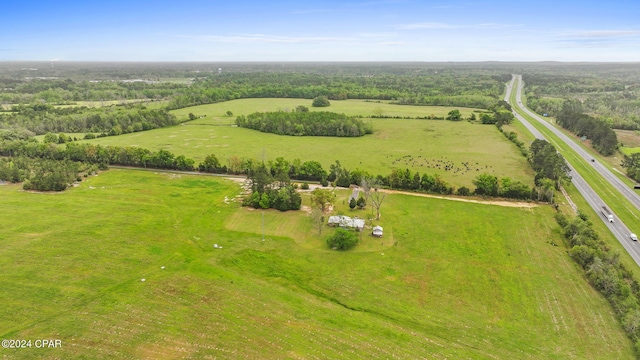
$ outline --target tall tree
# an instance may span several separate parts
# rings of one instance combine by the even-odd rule
[[[370,180],[368,183],[369,188],[368,195],[368,200],[372,205],[376,212],[376,220],[379,220],[381,215],[380,213],[380,209],[386,196],[386,194],[379,190],[380,186],[379,182],[376,180]]]
[[[336,195],[333,191],[319,188],[315,188],[311,193],[311,202],[315,205],[320,208],[323,213],[327,207],[335,205]]]

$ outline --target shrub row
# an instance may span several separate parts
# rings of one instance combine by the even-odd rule
[[[568,253],[573,260],[582,267],[584,273],[590,284],[602,294],[610,303],[628,337],[634,342],[637,357],[640,358],[640,285],[635,279],[632,272],[619,261],[619,254],[611,250],[599,237],[586,215],[579,213],[577,217],[570,220],[558,212],[556,219],[563,229],[570,249]]]

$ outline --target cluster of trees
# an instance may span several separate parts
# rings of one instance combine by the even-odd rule
[[[636,153],[629,155],[625,155],[623,161],[621,162],[621,166],[626,169],[628,176],[634,180],[640,182],[640,153]]]
[[[614,252],[599,237],[586,216],[579,212],[579,216],[569,220],[561,214],[557,214],[556,219],[563,229],[570,248],[569,253],[572,259],[582,267],[588,280],[610,303],[612,307],[629,338],[634,342],[636,353],[640,355],[640,285],[635,279],[631,270],[620,262],[618,253]]]
[[[26,140],[36,135],[32,132],[20,127],[11,127],[13,128],[0,129],[0,140],[6,141],[19,140]]]
[[[561,98],[542,97],[538,97],[534,95],[527,95],[527,106],[535,112],[539,114],[546,114],[546,116],[551,116],[555,117],[561,112],[562,106],[565,100]]]
[[[195,169],[195,161],[182,155],[177,156],[166,150],[161,150],[154,152],[143,148],[132,146],[119,147],[113,146],[103,146],[91,144],[67,143],[63,149],[51,143],[41,143],[33,139],[29,140],[0,141],[0,155],[12,157],[22,156],[30,158],[37,158],[51,160],[67,160],[103,166],[112,165],[117,165],[165,169],[191,171]]]
[[[279,172],[273,177],[270,171],[264,163],[252,164],[247,170],[247,175],[251,185],[251,195],[245,199],[244,205],[262,209],[273,208],[281,211],[294,210],[299,210],[301,206],[301,196],[297,193],[286,172]]]
[[[490,106],[489,107],[490,112],[485,112],[480,115],[480,120],[482,124],[494,124],[499,128],[505,125],[511,124],[513,122],[514,118],[512,111],[511,105],[503,100],[501,100],[496,103]]]
[[[536,174],[535,179],[537,185],[544,179],[548,179],[554,182],[556,188],[559,188],[562,182],[569,179],[569,174],[570,169],[564,158],[557,151],[554,146],[545,140],[537,139],[532,142],[530,147],[528,160]]]
[[[605,156],[613,154],[617,150],[618,146],[617,135],[609,125],[603,121],[582,113],[582,103],[578,100],[566,100],[563,104],[561,111],[557,116],[557,120],[558,124],[579,136],[585,136],[590,139],[595,149]]]
[[[319,96],[315,98],[314,97],[312,104],[313,107],[326,107],[330,106],[330,102],[327,96]]]
[[[531,188],[530,186],[519,181],[514,181],[507,177],[499,179],[495,176],[488,174],[480,174],[473,181],[473,183],[476,187],[473,194],[484,196],[500,197],[527,200],[534,198],[537,194],[536,190]]]
[[[426,174],[426,173],[421,176],[419,172],[413,172],[407,168],[405,169],[393,169],[390,175],[386,177],[378,176],[378,180],[384,185],[393,189],[417,191],[421,191],[429,193],[440,194],[454,194],[455,189],[442,179],[438,174],[432,175]]]
[[[81,163],[68,160],[56,160],[36,158],[29,158],[23,156],[0,159],[0,180],[15,183],[23,182],[23,189],[28,190],[51,191],[62,191],[75,181],[81,181],[82,177],[79,174],[84,171],[93,172],[94,168]]]
[[[45,104],[19,105],[13,107],[13,111],[5,113],[0,113],[0,128],[18,128],[37,134],[75,132],[93,132],[111,135],[118,135],[169,126],[177,124],[175,116],[162,109],[149,109],[141,105],[113,106],[102,108],[72,107],[60,108]]]
[[[323,136],[356,137],[365,135],[373,132],[372,124],[358,119],[341,114],[323,111],[313,112],[300,111],[290,112],[279,111],[277,112],[258,112],[245,116],[244,115],[237,117],[236,122],[238,126],[275,134],[284,135],[307,136]]]
[[[331,248],[337,250],[347,250],[353,248],[358,242],[358,237],[355,232],[340,228],[337,228],[333,234],[327,238],[327,245]]]

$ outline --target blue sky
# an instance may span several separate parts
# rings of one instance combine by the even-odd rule
[[[210,1],[176,0],[136,1],[21,1],[9,0],[0,6],[0,60],[87,61],[537,61],[640,61],[640,1],[543,0],[533,1],[425,1],[410,0],[334,1],[254,1],[244,0]]]

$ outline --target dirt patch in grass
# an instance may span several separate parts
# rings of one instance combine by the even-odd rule
[[[638,131],[630,130],[615,130],[618,140],[621,143],[626,147],[640,147],[640,135]]]
[[[400,194],[423,197],[435,198],[449,200],[466,202],[482,204],[495,205],[508,207],[527,208],[533,208],[539,206],[539,203],[498,200],[484,200],[464,198],[452,196],[444,196],[421,193],[409,192],[393,190],[381,190],[386,193]]]
[[[535,208],[541,204],[538,203],[519,201],[495,200],[490,200],[474,199],[452,196],[445,196],[422,193],[405,191],[383,189],[380,191],[391,194],[399,194],[422,197],[435,198],[456,201],[475,203],[509,207],[526,208]],[[338,188],[322,187],[319,185],[313,184],[309,184],[309,190],[298,190],[301,192],[309,192],[316,188],[336,189]]]

